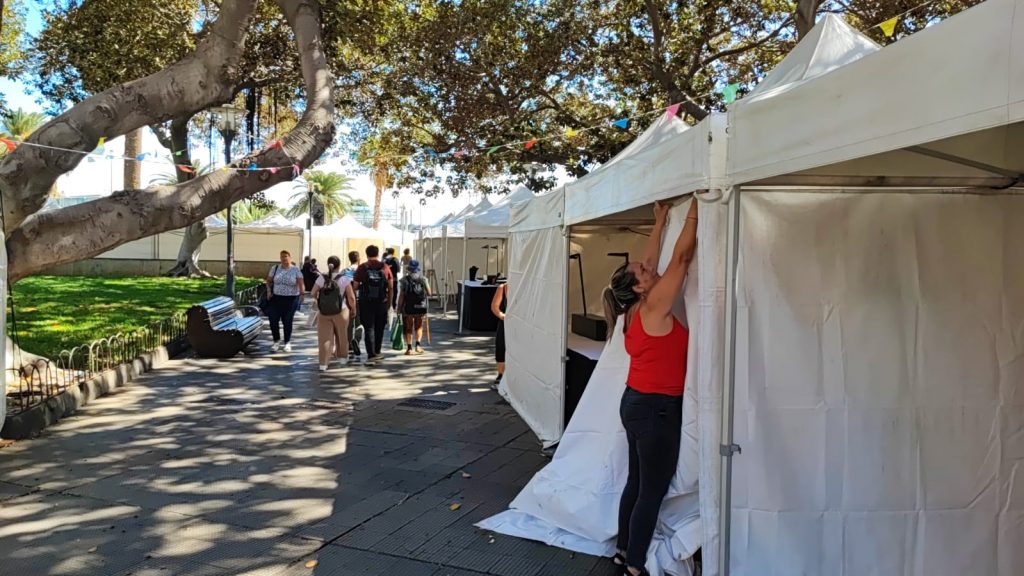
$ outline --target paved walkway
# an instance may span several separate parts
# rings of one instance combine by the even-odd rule
[[[42,437],[0,449],[0,575],[94,575],[431,576],[594,576],[614,574],[609,562],[530,542],[483,533],[472,524],[502,510],[544,461],[534,438],[517,416],[487,385],[492,375],[488,337],[454,338],[452,325],[434,321],[434,347],[423,357],[389,356],[381,366],[337,369],[322,376],[316,371],[313,333],[300,331],[293,355],[271,355],[266,345],[255,357],[224,361],[179,359],[116,395],[96,401],[74,417],[53,426]],[[422,396],[455,404],[444,412],[399,406],[402,401]]]

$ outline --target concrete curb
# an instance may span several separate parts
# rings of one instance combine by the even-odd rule
[[[22,440],[37,436],[47,427],[73,414],[93,400],[109,394],[128,385],[142,374],[161,367],[169,360],[178,355],[189,347],[183,338],[181,342],[166,345],[144,354],[132,361],[103,372],[80,384],[70,387],[63,392],[17,415],[8,415],[0,432],[0,439]]]

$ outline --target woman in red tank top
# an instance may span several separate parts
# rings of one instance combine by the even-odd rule
[[[627,435],[629,454],[628,478],[620,501],[619,516],[618,552],[612,560],[623,568],[623,575],[635,576],[648,574],[645,564],[661,506],[677,467],[680,448],[683,391],[685,380],[689,332],[672,313],[672,307],[681,290],[696,247],[697,203],[694,199],[666,270],[660,276],[657,271],[662,237],[667,222],[669,206],[659,203],[655,205],[655,226],[647,245],[643,260],[626,264],[613,274],[610,285],[604,292],[605,311],[610,328],[619,315],[623,316],[621,324],[625,334],[625,346],[631,360],[625,389],[620,406],[620,416]]]

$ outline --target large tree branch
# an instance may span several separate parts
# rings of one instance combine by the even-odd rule
[[[733,48],[721,51],[706,58],[701,63],[701,67],[705,67],[716,61],[736,55],[744,53],[759,47],[775,39],[781,32],[792,24],[792,19],[788,16],[781,24],[763,38],[748,44],[744,44]]]
[[[92,257],[135,239],[184,227],[269,187],[293,178],[293,169],[276,171],[220,171],[173,186],[158,186],[143,190],[127,190],[101,199],[56,211],[34,214],[9,236],[8,243],[10,281],[15,281],[53,266]],[[282,146],[258,152],[236,163],[241,168],[252,164],[269,167],[289,166],[294,163],[307,166],[313,163],[329,145],[334,135],[333,83],[322,45],[319,4],[313,0],[277,0],[295,34],[306,91],[306,108],[296,128],[282,139]]]
[[[645,8],[651,21],[652,29],[651,61],[652,69],[652,74],[669,96],[670,103],[681,103],[681,111],[692,116],[699,121],[706,117],[708,113],[705,109],[692,100],[686,92],[680,86],[666,68],[663,60],[664,48],[664,30],[661,16],[653,0],[644,0]]]
[[[250,19],[258,0],[223,0],[217,19],[196,50],[177,63],[153,75],[117,86],[87,99],[50,121],[29,137],[29,143],[87,152],[93,150],[101,137],[111,139],[143,127],[227,101],[238,83],[238,68]],[[0,190],[3,194],[5,231],[9,233],[44,205],[50,188],[59,176],[74,169],[85,158],[83,154],[22,145],[0,162]]]
[[[818,10],[824,0],[798,0],[795,13],[795,19],[798,36],[801,39],[814,27]]]

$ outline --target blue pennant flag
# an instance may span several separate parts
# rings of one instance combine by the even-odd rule
[[[624,130],[628,128],[628,124],[629,122],[628,118],[623,118],[625,119],[621,119],[614,122],[613,125],[619,128]]]
[[[248,171],[255,171],[258,169],[256,165],[254,164],[250,164],[248,168]]]
[[[148,154],[149,153],[142,153],[138,155],[135,158],[136,161],[144,161]]]

